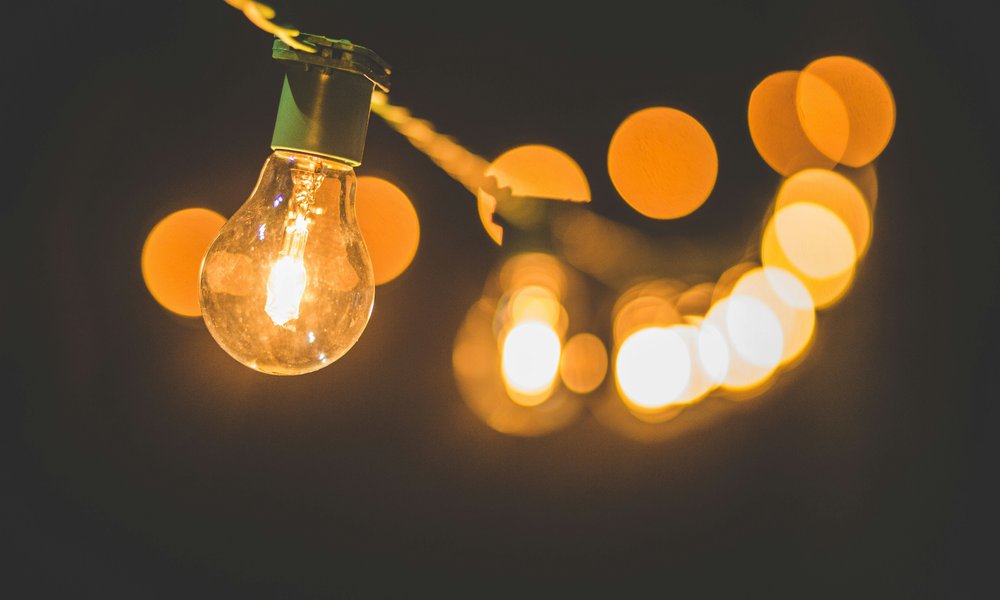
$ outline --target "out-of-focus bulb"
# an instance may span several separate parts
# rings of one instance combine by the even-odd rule
[[[519,323],[510,330],[504,340],[501,357],[501,370],[507,387],[514,401],[522,405],[529,406],[539,404],[549,396],[558,373],[561,350],[561,342],[558,335],[549,324],[531,320]]]
[[[253,195],[222,229],[205,257],[201,279],[201,300],[203,316],[211,334],[228,353],[247,366],[266,373],[292,375],[315,371],[345,354],[361,336],[371,313],[374,296],[374,281],[371,263],[355,217],[355,176],[352,167],[336,161],[297,153],[278,151],[268,159]]]
[[[201,272],[200,305],[206,325],[219,345],[241,363],[266,374],[295,375],[315,371],[341,357],[354,345],[367,325],[373,306],[375,284],[371,261],[355,215],[356,178],[353,168],[361,163],[373,87],[387,91],[389,68],[372,51],[343,40],[303,34],[299,40],[316,50],[308,53],[276,40],[272,55],[288,67],[271,144],[274,153],[267,159],[250,199],[226,222],[205,256]]]

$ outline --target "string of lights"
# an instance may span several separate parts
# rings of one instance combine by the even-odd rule
[[[688,282],[630,273],[637,282],[620,292],[611,314],[610,354],[600,335],[569,326],[576,321],[595,322],[585,315],[570,315],[571,296],[586,293],[576,266],[621,282],[613,273],[642,255],[644,242],[636,232],[585,211],[570,212],[546,223],[562,237],[561,254],[529,253],[515,255],[502,264],[480,301],[470,310],[456,340],[453,360],[457,382],[467,405],[489,425],[505,433],[536,436],[566,425],[580,412],[580,400],[601,388],[610,366],[615,378],[612,404],[623,404],[634,418],[653,425],[667,421],[711,394],[743,399],[762,390],[781,368],[795,365],[814,337],[817,310],[833,305],[847,291],[871,239],[877,186],[872,161],[888,142],[894,117],[891,94],[875,70],[852,58],[832,57],[816,61],[800,73],[786,72],[766,78],[753,93],[748,114],[755,147],[778,172],[787,174],[764,222],[761,236],[749,243],[748,260],[727,269],[717,281]],[[621,195],[638,211],[651,218],[677,218],[692,213],[708,198],[718,165],[708,133],[691,116],[666,107],[641,111],[622,122],[609,147],[609,171]],[[556,150],[530,146],[514,149],[490,164],[378,94],[372,110],[467,189],[477,192],[484,229],[500,244],[503,230],[491,221],[496,190],[525,197],[536,195],[540,178],[551,183],[561,164],[568,175],[549,199],[565,199],[574,195],[574,175],[582,172],[572,159]],[[807,115],[826,120],[832,111],[843,128],[824,132],[825,151],[816,150],[804,129],[818,127]],[[598,402],[594,413],[620,431],[632,432],[605,402]],[[695,168],[679,169],[668,179],[659,177],[663,166],[695,155]],[[509,222],[532,223],[501,202],[499,212]],[[878,100],[875,111],[859,109],[859,95]],[[774,100],[774,86],[792,83],[792,93]],[[490,192],[474,186],[492,173]],[[842,84],[847,80],[869,86],[867,93]],[[796,116],[796,103],[806,105],[806,118]],[[850,147],[853,165],[832,169],[845,162]],[[799,81],[806,84],[799,100],[794,92]],[[542,166],[543,175],[533,175],[531,164]],[[840,86],[835,90],[818,72]],[[703,138],[691,143],[690,131]],[[523,153],[524,161],[509,160]]]
[[[663,260],[664,243],[574,205],[592,201],[587,175],[569,155],[548,145],[514,147],[490,163],[388,99],[388,66],[366,48],[273,25],[274,11],[258,3],[229,1],[259,27],[278,36],[273,56],[289,66],[269,161],[250,200],[223,228],[214,212],[188,212],[152,231],[143,254],[143,270],[154,298],[176,313],[202,317],[221,346],[248,367],[272,374],[302,374],[326,366],[348,351],[364,330],[374,301],[374,287],[403,272],[416,251],[420,228],[411,204],[391,182],[371,182],[370,220],[354,218],[354,189],[362,208],[366,196],[351,167],[360,164],[369,109],[474,196],[485,233],[505,248],[505,230],[543,234],[540,249],[508,253],[484,286],[483,297],[470,308],[454,342],[453,367],[459,391],[471,411],[498,432],[531,437],[559,430],[587,411],[622,434],[644,437],[708,397],[744,399],[763,390],[778,373],[799,363],[815,335],[817,311],[831,307],[848,291],[872,238],[878,185],[873,164],[891,139],[896,106],[888,85],[874,68],[852,57],[830,56],[765,78],[750,94],[747,113],[750,136],[760,157],[784,179],[744,259],[714,279],[665,278],[648,266]],[[712,136],[696,118],[673,107],[657,106],[638,111],[623,120],[608,145],[608,174],[619,196],[640,215],[657,221],[679,219],[696,212],[711,196],[719,169]],[[157,264],[180,262],[168,231],[198,232],[186,251],[185,281],[200,277],[200,301],[189,300],[197,291],[157,280]],[[375,277],[380,268],[394,273],[388,279]],[[336,243],[309,244],[318,235]],[[611,304],[605,318],[593,307]]]

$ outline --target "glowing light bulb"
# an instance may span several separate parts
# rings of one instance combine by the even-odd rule
[[[386,89],[388,69],[372,52],[348,42],[309,35],[300,38],[317,51],[301,51],[276,40],[273,56],[288,66],[271,147],[276,151],[267,159],[251,197],[221,229],[202,263],[200,301],[202,314],[208,329],[220,346],[241,363],[266,374],[295,375],[315,371],[340,358],[354,345],[364,331],[372,312],[375,284],[372,264],[355,213],[356,178],[353,167],[360,164],[374,84]]]
[[[267,160],[256,190],[244,206],[227,222],[208,251],[202,267],[201,286],[202,313],[211,334],[230,355],[249,367],[271,374],[299,374],[317,370],[346,353],[361,336],[371,313],[374,297],[374,277],[371,263],[354,212],[355,175],[351,167],[336,161],[279,150]]]

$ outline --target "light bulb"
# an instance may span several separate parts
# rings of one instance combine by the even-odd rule
[[[265,163],[250,199],[224,225],[204,258],[201,274],[200,305],[207,328],[221,347],[242,364],[267,374],[296,375],[316,371],[343,356],[361,336],[372,312],[375,285],[371,261],[355,215],[356,178],[353,167],[360,164],[374,84],[386,91],[388,68],[371,51],[344,41],[306,35],[299,38],[317,49],[315,53],[296,50],[276,40],[273,55],[288,67],[271,146],[275,150]]]
[[[355,344],[369,321],[374,299],[374,279],[371,262],[355,217],[355,175],[352,167],[336,161],[298,153],[277,151],[268,158],[252,196],[223,227],[204,258],[201,280],[201,303],[204,320],[214,338],[230,355],[249,367],[266,373],[291,375],[312,372],[341,357]]]

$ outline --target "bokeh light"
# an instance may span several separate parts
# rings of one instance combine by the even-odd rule
[[[679,335],[687,347],[691,362],[688,385],[676,399],[674,403],[691,404],[701,399],[718,386],[722,379],[718,373],[728,367],[728,349],[724,347],[724,341],[718,338],[712,339],[713,333],[710,327],[703,330],[700,322],[694,325],[683,325],[670,328]],[[705,346],[705,357],[703,358],[702,346]]]
[[[556,331],[560,334],[564,333],[568,325],[568,315],[554,292],[549,288],[538,285],[531,285],[517,288],[505,295],[497,312],[497,330],[503,329],[507,324],[534,321],[542,323]]]
[[[845,176],[832,171],[821,169],[808,169],[795,174],[783,183],[777,195],[774,206],[775,213],[795,203],[810,203],[821,206],[834,213],[847,229],[852,239],[856,258],[861,256],[867,248],[872,234],[872,220],[869,206],[861,191]],[[840,249],[835,247],[834,252]]]
[[[674,327],[649,327],[635,332],[625,339],[618,351],[615,363],[615,375],[620,394],[630,407],[641,412],[654,412],[679,401],[683,392],[687,389],[691,378],[692,361],[689,346]]]
[[[715,287],[714,283],[704,282],[695,285],[680,293],[677,297],[675,303],[676,308],[679,314],[684,317],[697,316],[702,316],[706,314],[711,305],[713,293]]]
[[[610,177],[617,191],[630,206],[645,216],[656,219],[672,219],[685,216],[697,210],[708,198],[715,184],[718,167],[718,159],[715,146],[709,133],[695,118],[675,108],[655,107],[639,111],[626,118],[614,133],[608,150],[608,168]]]
[[[569,390],[579,394],[587,394],[598,388],[603,382],[606,376],[608,367],[608,357],[606,348],[600,338],[590,333],[579,333],[568,340],[564,347],[560,364],[560,372],[563,382]]]
[[[640,329],[651,327],[666,327],[681,323],[681,316],[675,304],[675,299],[684,287],[682,283],[669,280],[653,280],[634,285],[620,296],[613,309],[613,335],[616,343],[620,344],[630,335]]]
[[[490,164],[484,176],[494,177],[498,188],[509,188],[511,194],[501,199],[481,188],[477,191],[478,211],[484,227],[494,242],[502,243],[502,230],[492,220],[494,211],[499,211],[504,219],[520,227],[529,228],[538,225],[542,218],[544,208],[537,199],[559,200],[577,202],[589,202],[591,198],[589,185],[583,170],[569,155],[553,147],[544,145],[524,145],[506,151]]]
[[[729,371],[730,355],[729,347],[725,335],[714,324],[707,321],[699,323],[698,331],[697,350],[698,362],[706,378],[713,387],[719,385],[724,381]]]
[[[565,296],[569,284],[566,269],[560,261],[550,254],[538,252],[526,252],[511,257],[505,261],[500,270],[498,278],[501,290],[505,292],[515,292],[529,288],[542,288],[557,299]]]
[[[181,316],[195,317],[201,314],[199,303],[200,289],[199,277],[203,259],[214,238],[227,220],[221,215],[205,208],[191,208],[175,212],[162,219],[149,233],[144,243],[141,258],[141,268],[144,280],[150,293],[161,306]]]
[[[771,218],[764,230],[761,245],[761,261],[765,266],[781,268],[793,274],[806,288],[812,297],[816,309],[829,307],[843,296],[850,287],[853,280],[855,271],[853,267],[839,274],[829,278],[819,278],[810,276],[799,269],[789,258],[785,253],[778,239],[776,231],[775,220]]]
[[[455,374],[463,399],[472,411],[495,430],[512,435],[530,436],[541,435],[564,426],[577,415],[581,407],[581,397],[569,392],[601,384],[607,366],[599,366],[589,349],[574,341],[569,359],[564,361],[563,342],[570,323],[564,299],[576,296],[580,283],[576,274],[550,253],[528,252],[509,257],[487,280],[483,297],[469,312],[456,339],[453,356]],[[562,385],[571,371],[579,376],[580,385]]]
[[[376,286],[384,284],[394,279],[404,272],[416,255],[420,237],[420,226],[416,211],[406,194],[390,182],[377,177],[363,176],[357,179],[356,204],[357,220],[371,258]]]
[[[542,401],[527,395],[521,396],[517,402],[511,396],[511,390],[505,385],[501,367],[501,349],[498,345],[494,325],[497,303],[484,298],[471,307],[456,336],[452,355],[455,378],[461,397],[472,412],[492,429],[508,435],[527,436],[545,435],[568,425],[579,415],[581,407],[579,399],[558,388],[543,395]]]
[[[796,82],[796,111],[803,131],[816,150],[834,162],[840,163],[848,147],[851,133],[849,115],[843,99],[831,85],[821,78],[807,71],[801,71]]]
[[[844,273],[853,268],[856,258],[856,252],[853,238],[850,231],[837,215],[827,208],[810,202],[802,202],[789,205],[775,212],[773,219],[776,236],[779,244],[785,254],[797,270],[813,278],[828,279]]]
[[[502,372],[505,383],[514,401],[525,406],[534,406],[544,401],[553,387],[558,372],[561,353],[561,343],[558,335],[549,324],[538,321],[527,321],[516,323],[504,337],[502,355]]]
[[[756,387],[765,382],[778,367],[784,345],[779,320],[765,304],[751,297],[741,296],[726,298],[715,304],[706,316],[705,323],[724,337],[729,367],[724,370],[721,386],[729,390],[744,390]],[[704,362],[707,371],[717,375],[722,372],[718,340],[706,338],[705,347],[700,344],[699,350],[705,349]]]
[[[756,262],[744,261],[727,268],[718,279],[713,288],[712,293],[711,304],[714,305],[725,298],[729,296],[736,284],[743,275],[759,266]]]
[[[732,352],[755,366],[774,368],[780,363],[784,346],[783,332],[778,317],[770,307],[755,297],[741,295],[734,293],[729,299],[727,313],[727,330]]]
[[[599,397],[591,406],[599,420],[659,425],[721,387],[726,397],[748,397],[762,388],[780,368],[802,357],[815,335],[817,309],[827,307],[845,293],[871,240],[878,183],[872,162],[889,142],[895,122],[895,105],[886,82],[868,65],[847,57],[827,57],[801,70],[768,75],[751,93],[746,114],[753,143],[766,163],[785,177],[760,237],[760,262],[741,262],[727,269],[717,281],[689,285],[696,275],[716,268],[705,261],[674,269],[684,280],[647,279],[665,273],[663,256],[694,254],[692,242],[674,244],[669,252],[653,237],[576,207],[550,212],[542,199],[590,202],[590,188],[579,165],[559,149],[537,145],[515,147],[488,165],[401,108],[383,106],[380,113],[453,177],[477,193],[479,216],[492,239],[502,243],[502,223],[528,230],[548,223],[553,242],[571,266],[621,294],[613,306],[609,347],[591,333],[580,333],[562,342],[571,330],[566,300],[570,281],[578,294],[583,280],[551,254],[522,254],[509,259],[488,284],[484,298],[470,312],[456,342],[454,358],[458,384],[473,411],[500,432],[534,436],[565,425],[580,405],[566,404],[567,391]],[[629,115],[614,132],[608,150],[608,172],[616,190],[633,209],[651,219],[674,219],[693,213],[710,197],[718,174],[718,154],[708,130],[690,115],[672,108],[654,107]],[[593,395],[607,379],[610,347],[615,384]],[[749,247],[741,260],[755,257],[758,247]],[[705,402],[696,410],[725,403]]]
[[[890,89],[880,74],[870,66],[856,59],[844,56],[831,56],[814,61],[801,71],[784,71],[770,75],[758,84],[751,94],[748,106],[748,122],[752,140],[761,157],[780,174],[788,176],[807,168],[833,168],[837,163],[857,168],[870,163],[882,152],[891,138],[895,123],[895,103]]]
[[[777,317],[782,334],[783,344],[779,364],[785,364],[799,356],[811,340],[815,329],[815,311],[812,298],[804,285],[793,275],[787,271],[774,267],[765,267],[755,269],[745,274],[733,289],[732,297],[750,297],[762,302]]]
[[[876,70],[862,61],[847,56],[830,56],[813,61],[801,73],[810,77],[800,77],[797,90],[797,105],[803,128],[814,144],[826,134],[831,124],[824,119],[824,108],[828,101],[825,86],[814,84],[818,79],[834,90],[841,100],[846,111],[849,135],[845,149],[839,157],[826,155],[849,166],[857,167],[870,163],[883,151],[890,139],[894,130],[896,113],[894,98],[888,84]],[[823,145],[817,144],[818,148],[826,154]]]
[[[748,105],[748,122],[751,138],[759,154],[769,166],[782,175],[789,176],[803,169],[812,167],[831,168],[837,163],[836,158],[831,158],[818,150],[803,129],[796,107],[796,92],[800,77],[799,71],[784,71],[767,76],[751,93]],[[842,155],[847,143],[847,114],[842,102],[833,90],[817,78],[811,77],[819,81],[816,92],[818,96],[824,91],[821,86],[826,85],[828,112],[833,112],[835,121],[843,124],[839,153],[834,154],[838,158]]]

